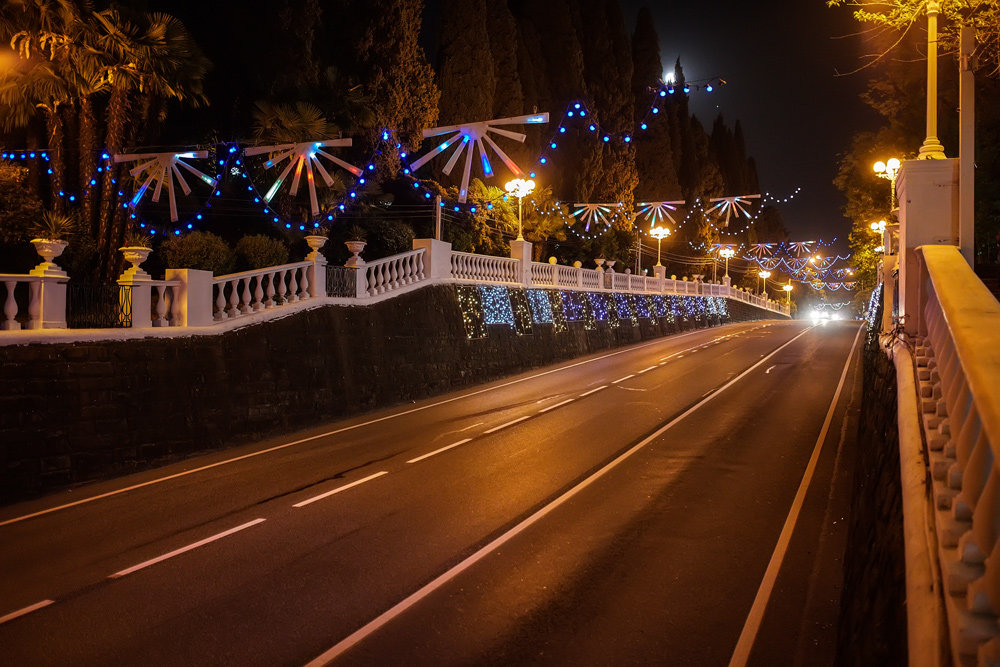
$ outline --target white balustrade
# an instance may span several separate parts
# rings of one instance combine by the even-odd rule
[[[544,263],[533,262],[531,265],[531,271],[532,281],[535,286],[556,286],[556,265]]]
[[[40,289],[41,277],[17,274],[0,274],[0,281],[3,285],[4,293],[3,298],[2,319],[0,319],[0,330],[20,330],[22,325],[17,318],[19,311],[15,293],[18,284],[25,284],[26,302],[26,312],[22,314],[22,319],[26,319],[24,328],[31,329],[40,328],[40,316],[41,312]]]
[[[451,258],[452,278],[459,280],[465,280],[490,283],[520,284],[519,271],[520,263],[518,259],[482,255],[452,251]]]
[[[582,287],[586,289],[600,289],[602,286],[602,279],[603,273],[593,269],[582,269],[581,282]]]
[[[289,264],[214,277],[213,282],[215,308],[214,319],[218,321],[229,320],[263,310],[269,309],[310,298],[309,289],[309,273],[313,264],[310,260]]]
[[[564,265],[555,265],[555,285],[565,287],[578,287],[580,283],[580,277],[579,273],[581,269]]]
[[[419,249],[366,263],[358,268],[359,276],[364,278],[359,287],[367,296],[372,297],[387,293],[426,279],[425,270],[425,249]]]
[[[1000,658],[1000,523],[1000,357],[1000,305],[974,273],[955,246],[936,245],[920,247],[920,291],[923,304],[917,325],[916,373],[932,483],[938,558],[945,590],[945,605],[951,629],[952,651],[956,663],[996,664]]]

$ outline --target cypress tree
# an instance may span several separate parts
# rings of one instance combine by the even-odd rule
[[[439,62],[440,112],[439,123],[445,125],[492,119],[496,81],[487,25],[486,0],[441,0],[441,14]]]
[[[635,158],[639,181],[634,195],[641,201],[658,201],[678,198],[681,192],[673,159],[670,140],[670,124],[664,109],[663,118],[649,124],[646,130],[638,130],[635,139]],[[659,39],[655,29],[652,13],[644,6],[639,12],[632,43],[634,122],[638,128],[649,108],[649,101],[662,83],[663,70],[659,46]]]
[[[487,3],[486,22],[494,73],[494,82],[492,118],[515,116],[524,113],[524,98],[519,70],[519,44],[517,24],[506,2],[493,0]]]

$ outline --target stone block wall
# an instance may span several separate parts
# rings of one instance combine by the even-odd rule
[[[629,323],[613,329],[604,324],[588,332],[581,322],[570,322],[566,331],[555,334],[552,325],[533,325],[531,335],[519,335],[506,326],[489,325],[487,337],[468,340],[454,286],[432,286],[370,306],[323,307],[220,335],[0,347],[0,502],[10,502],[61,486],[130,471],[205,450],[221,448],[318,424],[375,408],[426,397],[547,364],[672,333],[679,329],[719,323],[639,320],[639,327]],[[737,321],[760,318],[763,311],[739,302],[729,302],[730,319]]]

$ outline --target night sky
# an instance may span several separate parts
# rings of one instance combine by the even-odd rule
[[[762,190],[782,197],[801,187],[801,192],[793,202],[779,206],[793,240],[841,238],[844,250],[851,223],[841,215],[844,199],[832,184],[837,168],[837,155],[848,148],[851,136],[856,130],[877,127],[878,117],[859,100],[868,75],[836,76],[837,72],[850,72],[858,67],[864,46],[858,38],[835,39],[857,32],[858,26],[846,10],[826,8],[824,0],[782,0],[767,2],[651,2],[647,0],[622,0],[629,30],[633,31],[639,7],[649,6],[654,13],[664,67],[670,71],[679,56],[688,81],[720,76],[729,83],[711,93],[691,91],[691,108],[708,130],[719,112],[730,125],[740,119],[746,137],[748,153],[756,159]]]

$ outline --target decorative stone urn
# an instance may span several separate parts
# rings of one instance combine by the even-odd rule
[[[32,275],[40,275],[63,276],[67,275],[53,260],[61,255],[68,245],[68,242],[60,239],[47,239],[37,238],[30,241],[33,245],[37,253],[44,261],[37,266],[31,271]]]
[[[598,258],[594,260],[594,261],[596,265],[596,270],[599,271],[603,271],[602,267],[603,263],[604,265],[605,259],[601,258]]]
[[[608,271],[613,273],[614,272],[613,267],[616,262],[616,260],[607,260],[606,263],[607,269]]]
[[[366,246],[366,242],[361,240],[350,240],[344,242],[349,251],[353,253],[352,257],[348,259],[344,266],[348,267],[356,267],[363,266],[365,262],[360,256],[360,254]]]
[[[126,269],[120,278],[123,280],[147,280],[151,279],[150,275],[140,268],[140,264],[144,262],[152,251],[152,248],[141,246],[126,246],[118,249],[122,253],[125,260],[131,264],[130,268]]]
[[[312,251],[305,257],[308,261],[317,261],[317,259],[323,257],[318,251],[324,246],[328,239],[326,236],[314,235],[306,235],[305,240]]]

